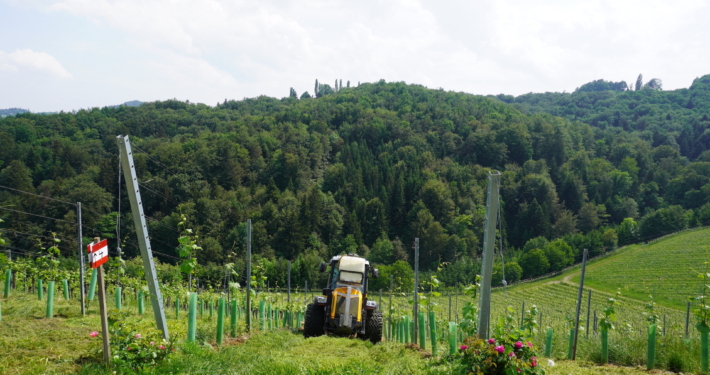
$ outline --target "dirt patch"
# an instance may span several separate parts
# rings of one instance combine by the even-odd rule
[[[222,343],[222,347],[233,346],[235,346],[243,344],[249,339],[249,336],[243,335],[244,336],[239,336],[235,338],[225,338]]]

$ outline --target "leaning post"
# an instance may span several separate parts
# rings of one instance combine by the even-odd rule
[[[497,170],[495,174],[489,172],[488,185],[488,191],[484,232],[484,244],[481,274],[481,297],[479,301],[478,332],[479,338],[484,339],[488,338],[488,334],[490,319],[491,284],[496,232],[496,221],[498,217],[499,203],[499,190],[501,175]]]

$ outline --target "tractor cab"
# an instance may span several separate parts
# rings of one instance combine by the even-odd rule
[[[377,302],[368,300],[368,277],[377,278],[379,271],[371,267],[369,261],[354,254],[334,256],[328,263],[321,263],[320,271],[325,273],[330,265],[328,284],[323,290],[323,296],[316,297],[313,304],[309,305],[306,314],[306,320],[304,328],[304,336],[309,337],[322,335],[327,332],[342,335],[356,334],[362,338],[379,341],[381,337],[381,312],[377,311]],[[379,321],[374,323],[373,319]]]

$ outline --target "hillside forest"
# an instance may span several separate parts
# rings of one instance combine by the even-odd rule
[[[282,99],[264,97],[220,102],[213,106],[173,100],[45,115],[22,113],[0,119],[0,212],[2,236],[15,256],[38,254],[57,237],[63,257],[76,258],[77,247],[76,207],[68,203],[81,202],[84,244],[95,236],[109,239],[113,257],[119,242],[125,259],[139,255],[125,185],[120,188],[117,134],[130,135],[153,249],[163,268],[176,263],[178,239],[186,228],[192,229],[198,247],[196,277],[219,286],[225,264],[232,263],[237,273],[244,276],[246,219],[253,222],[252,245],[255,256],[255,272],[268,278],[271,286],[285,286],[287,261],[292,261],[294,285],[318,281],[317,265],[335,254],[354,253],[367,256],[382,272],[374,288],[389,288],[389,274],[396,274],[399,288],[410,285],[414,237],[420,238],[420,267],[435,272],[445,286],[471,282],[479,267],[485,214],[487,176],[492,169],[502,172],[500,229],[506,281],[512,282],[558,270],[579,261],[585,247],[593,257],[633,242],[643,241],[686,228],[710,224],[710,77],[697,78],[687,89],[663,91],[659,80],[634,86],[600,80],[582,86],[574,92],[485,97],[396,82],[327,85],[316,82],[313,95],[294,92]],[[500,253],[494,266],[497,285],[504,278]]]

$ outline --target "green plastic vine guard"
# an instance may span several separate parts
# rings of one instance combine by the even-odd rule
[[[65,300],[68,301],[70,300],[69,286],[68,281],[69,280],[65,279],[63,281],[63,292]]]
[[[121,300],[122,294],[122,288],[120,287],[116,287],[115,294],[115,299],[116,309],[119,311],[121,311],[122,307],[122,298]]]
[[[238,307],[237,305],[237,301],[236,299],[231,301],[231,305],[230,326],[230,334],[233,338],[237,336],[237,311]]]
[[[273,312],[271,303],[269,303],[267,307],[267,313],[268,329],[271,330],[273,329],[272,314]]]
[[[7,269],[5,273],[4,293],[4,297],[5,299],[9,298],[10,294],[11,283],[12,275],[12,271],[11,269]]]
[[[213,317],[214,303],[211,301],[208,302],[209,308],[209,316],[211,320]]]
[[[457,348],[457,326],[455,322],[449,322],[449,354],[453,356],[456,352]]]
[[[259,316],[258,314],[260,326],[260,330],[263,331],[266,329],[266,323],[265,319],[266,309],[265,301],[261,300],[260,302],[259,300],[259,312],[258,310]]]
[[[200,318],[204,318],[204,301],[200,301],[199,306],[199,314]]]
[[[549,358],[551,356],[553,341],[553,335],[554,331],[552,328],[548,328],[547,331],[546,341],[545,348],[545,356]]]
[[[189,305],[188,320],[188,342],[195,342],[196,334],[196,329],[197,307],[197,294],[193,292],[190,295]]]
[[[2,320],[2,302],[0,299],[0,323]]]
[[[218,306],[217,329],[217,335],[216,340],[218,345],[221,345],[223,340],[224,325],[225,311],[225,301],[223,296],[219,298]]]
[[[280,318],[280,311],[279,309],[275,309],[274,312],[274,324],[276,329],[279,329],[280,327],[279,325],[280,321],[279,316]]]
[[[437,340],[436,323],[436,319],[435,312],[430,310],[429,315],[429,320],[430,336],[432,348],[432,356],[438,356],[438,345]]]
[[[420,312],[418,313],[419,341],[419,345],[422,350],[426,350],[426,316],[424,312]]]
[[[608,364],[609,360],[608,349],[608,329],[602,327],[601,332],[601,350],[602,364]]]
[[[143,292],[141,289],[138,293],[138,311],[139,315],[145,314],[144,313],[144,297]]]
[[[55,282],[51,280],[48,284],[47,299],[46,318],[53,318],[54,296],[55,286]]]
[[[93,301],[95,297],[96,288],[97,282],[97,276],[98,276],[96,267],[92,270],[92,274],[89,287],[89,293],[88,297],[89,301]]]
[[[655,365],[655,355],[656,335],[657,327],[654,323],[648,326],[648,342],[647,365],[647,369],[650,370],[654,369]]]

